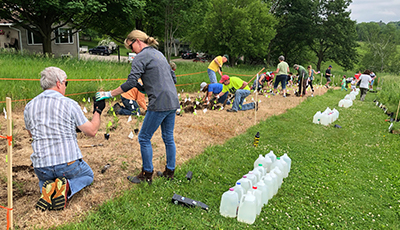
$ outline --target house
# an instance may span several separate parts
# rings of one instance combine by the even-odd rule
[[[37,36],[33,33],[21,27],[9,22],[6,20],[0,19],[0,49],[6,49],[13,48],[22,52],[23,53],[29,52],[30,53],[42,53],[43,50],[41,38]],[[60,28],[53,32],[54,37],[59,34],[59,37],[52,41],[52,51],[55,57],[61,57],[66,55],[79,58],[79,34],[78,32],[74,34],[72,30],[67,27],[63,27],[65,28]]]

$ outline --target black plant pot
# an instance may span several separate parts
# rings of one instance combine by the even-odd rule
[[[135,134],[138,134],[139,130],[140,129],[134,129]]]
[[[111,135],[107,133],[105,134],[104,135],[105,139],[108,140],[110,136]]]

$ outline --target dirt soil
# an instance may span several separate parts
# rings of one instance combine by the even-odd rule
[[[108,121],[114,122],[113,116],[108,115],[109,106],[106,102],[107,106],[101,117],[101,128],[96,137],[90,138],[78,132],[78,142],[85,160],[91,167],[94,173],[94,181],[92,185],[84,189],[72,197],[66,210],[54,212],[49,211],[43,212],[37,211],[34,207],[40,196],[38,184],[38,180],[33,171],[30,158],[32,151],[28,134],[24,127],[23,108],[15,108],[12,115],[13,123],[13,136],[15,143],[13,150],[13,180],[14,224],[22,229],[31,229],[35,227],[44,228],[50,228],[68,222],[76,221],[90,211],[107,200],[120,195],[121,191],[129,189],[135,186],[126,179],[127,176],[137,174],[141,167],[140,147],[136,135],[131,139],[127,137],[137,126],[137,117],[128,123],[128,116],[119,116],[118,128],[110,132],[110,140],[105,140],[104,135]],[[294,97],[292,88],[288,91],[291,95],[285,98],[280,95],[267,97],[262,95],[257,95],[257,101],[259,101],[259,109],[256,113],[256,123],[254,110],[242,111],[235,113],[230,113],[225,110],[231,106],[227,106],[222,111],[214,110],[209,110],[205,113],[201,110],[197,110],[197,115],[190,113],[185,113],[181,116],[176,117],[175,133],[176,150],[177,148],[176,161],[178,166],[193,157],[202,153],[207,146],[222,144],[229,138],[243,133],[251,126],[271,116],[284,113],[287,109],[295,107],[310,96],[310,92],[304,97]],[[163,171],[165,164],[165,150],[159,127],[152,139],[152,144],[154,152],[153,161],[155,171]],[[3,159],[0,169],[0,205],[7,207],[7,186],[6,181],[7,175],[6,171],[7,165]],[[0,139],[0,152],[4,158],[7,153],[7,143],[5,139]],[[0,119],[0,135],[6,136],[6,121],[3,115]],[[5,209],[0,209],[0,226],[6,226],[6,213]],[[319,86],[313,96],[325,94],[326,89]],[[90,120],[92,116],[92,105],[86,105],[89,111],[86,115]],[[105,173],[101,173],[102,168],[107,164],[111,165]],[[256,98],[256,94],[252,93],[246,100],[250,103],[252,98]],[[83,145],[99,145],[103,146],[84,148]],[[189,94],[193,101],[199,94]],[[183,99],[187,92],[181,92]],[[86,106],[81,104],[82,109]]]

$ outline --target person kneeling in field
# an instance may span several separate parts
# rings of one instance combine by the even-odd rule
[[[218,83],[214,83],[208,84],[206,82],[202,82],[200,86],[201,87],[200,90],[201,91],[206,93],[202,100],[204,102],[204,106],[205,105],[209,104],[209,101],[212,100],[212,96],[216,96],[217,95],[221,92],[223,88],[223,84]],[[227,92],[224,94],[219,98],[218,97],[217,103],[219,103],[223,104],[227,98],[229,93]],[[228,99],[227,104],[230,105],[230,100],[229,101]]]
[[[237,77],[230,77],[227,75],[223,75],[220,81],[223,85],[223,88],[221,92],[215,97],[219,98],[223,96],[226,92],[230,92],[230,93],[235,95],[235,99],[232,105],[232,108],[227,110],[229,112],[236,112],[239,110],[247,110],[254,109],[254,108],[258,109],[256,103],[252,102],[247,104],[243,104],[244,100],[250,93],[250,89],[247,82],[245,82],[239,78]]]
[[[39,180],[39,187],[42,193],[40,198],[35,207],[40,210],[61,210],[65,208],[68,200],[76,193],[93,182],[94,175],[92,170],[89,166],[82,158],[82,154],[78,146],[77,140],[76,127],[88,136],[94,137],[100,126],[100,116],[105,106],[104,100],[94,102],[94,108],[92,121],[88,121],[77,102],[69,98],[65,97],[65,91],[68,83],[66,73],[62,70],[56,67],[47,67],[41,73],[40,84],[44,91],[27,104],[24,111],[24,118],[26,129],[33,140],[32,145],[33,152],[31,158],[35,173]]]

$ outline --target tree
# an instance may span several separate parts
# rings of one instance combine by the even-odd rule
[[[276,26],[277,34],[271,42],[267,58],[267,63],[272,65],[278,62],[278,56],[283,55],[292,63],[305,63],[306,61],[310,61],[308,45],[312,42],[312,36],[314,35],[314,31],[312,25],[313,9],[314,6],[310,0],[277,0],[272,2],[271,12],[278,18],[279,22]]]
[[[273,28],[277,20],[269,13],[270,5],[258,0],[245,0],[241,1],[231,0],[211,0],[207,7],[207,11],[203,19],[196,28],[191,30],[189,39],[192,43],[192,46],[199,50],[207,51],[209,54],[216,55],[228,54],[230,57],[230,62],[235,63],[237,58],[241,56],[248,57],[264,57],[268,49],[268,44],[275,35],[275,31]]]
[[[333,61],[347,69],[352,69],[355,62],[357,62],[357,57],[356,48],[358,45],[356,42],[357,36],[355,28],[355,21],[350,20],[350,12],[346,10],[351,2],[351,0],[337,0],[333,1],[329,0],[321,0],[314,2],[316,3],[315,7],[316,11],[313,15],[313,26],[312,35],[313,33],[312,41],[308,46],[311,51],[317,56],[317,61],[316,66],[318,70],[320,70],[322,62],[330,60]]]
[[[0,17],[16,24],[20,26],[42,38],[43,44],[43,53],[52,53],[51,41],[57,38],[52,36],[52,33],[56,30],[66,25],[69,25],[71,29],[77,31],[80,29],[85,27],[95,13],[105,10],[105,5],[96,0],[83,0],[79,1],[59,0],[0,0],[2,7],[0,10]]]
[[[364,23],[359,26],[363,28],[359,35],[363,41],[365,41],[368,50],[362,59],[361,63],[363,68],[382,72],[391,69],[396,69],[390,66],[392,65],[399,65],[392,62],[397,59],[396,56],[396,47],[398,43],[397,34],[396,27],[392,24],[384,25],[382,26],[374,22],[370,23]]]
[[[145,13],[144,9],[145,9],[147,2],[151,3],[151,1],[141,0],[128,0],[124,1],[114,0],[102,0],[103,4],[105,4],[105,10],[99,12],[93,15],[88,27],[95,30],[101,34],[110,36],[114,40],[118,42],[123,43],[126,36],[129,32],[136,28],[142,30],[143,30],[141,21],[144,17]]]

